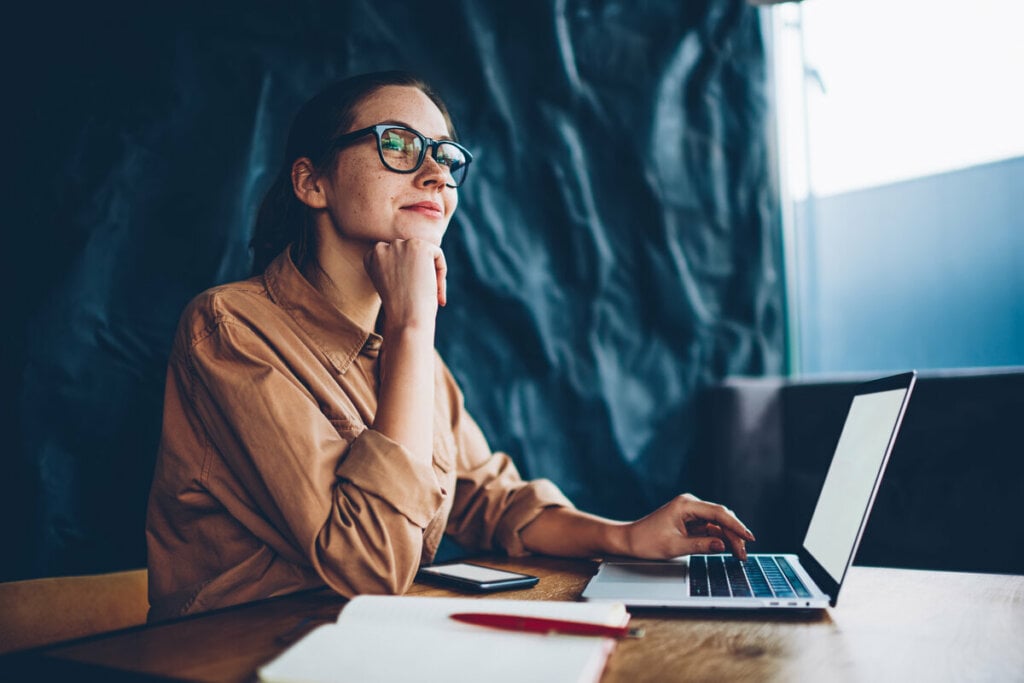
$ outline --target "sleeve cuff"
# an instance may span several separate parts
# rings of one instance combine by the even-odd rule
[[[547,479],[535,479],[516,491],[513,500],[502,516],[495,533],[496,539],[510,557],[529,555],[520,538],[520,531],[527,526],[545,509],[552,507],[575,508],[572,504],[554,483]]]
[[[348,481],[357,488],[386,502],[420,528],[426,528],[441,506],[444,498],[430,462],[421,463],[404,447],[374,429],[366,429],[351,442],[347,455],[342,459],[336,470],[337,476]]]

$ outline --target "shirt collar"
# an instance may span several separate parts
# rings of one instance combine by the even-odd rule
[[[344,374],[358,355],[362,353],[372,358],[378,355],[382,339],[379,335],[358,325],[329,301],[305,279],[292,260],[290,244],[264,271],[263,278],[270,298],[288,314],[309,336],[338,374]]]

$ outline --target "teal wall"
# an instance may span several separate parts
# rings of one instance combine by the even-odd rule
[[[794,330],[798,335],[794,369],[804,374],[857,371],[1024,365],[1024,212],[1020,211],[1024,194],[1024,156],[946,173],[799,203],[795,215],[795,272],[798,294],[791,303]]]

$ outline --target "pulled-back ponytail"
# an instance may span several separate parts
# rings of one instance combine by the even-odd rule
[[[308,257],[307,253],[310,230],[308,209],[296,196],[293,189],[290,168],[281,170],[263,199],[256,220],[250,246],[253,252],[253,275],[262,273],[273,259],[289,244],[293,244],[293,259],[298,263],[304,263]]]
[[[315,255],[315,239],[311,210],[294,193],[291,178],[292,165],[297,159],[305,157],[311,160],[317,173],[330,177],[337,152],[332,145],[335,139],[346,132],[355,118],[358,105],[376,90],[386,86],[402,86],[418,88],[428,96],[440,110],[454,138],[455,132],[445,104],[424,81],[410,73],[402,71],[386,71],[358,75],[331,84],[311,99],[299,110],[290,128],[284,160],[277,176],[264,198],[257,216],[250,245],[253,252],[253,274],[262,273],[272,260],[291,243],[292,257],[301,270]]]

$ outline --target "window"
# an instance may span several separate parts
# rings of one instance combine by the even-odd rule
[[[784,212],[791,365],[795,374],[1012,365],[1024,365],[1024,215],[1018,198],[1024,193],[1024,92],[1020,85],[1024,46],[1017,33],[1024,20],[1024,5],[1004,0],[891,2],[883,0],[808,0],[768,9],[777,98]]]

